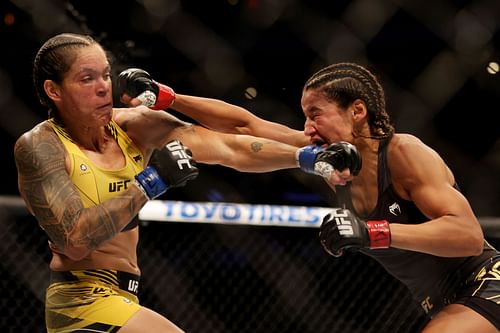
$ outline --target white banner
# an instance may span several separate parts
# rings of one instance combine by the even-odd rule
[[[196,202],[152,200],[147,203],[139,213],[139,219],[146,221],[159,221],[209,223],[255,225],[297,227],[320,227],[323,217],[332,209],[325,207],[292,206],[274,205],[258,205],[218,202]]]

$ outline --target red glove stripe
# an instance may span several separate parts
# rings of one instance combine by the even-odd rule
[[[389,248],[391,241],[391,236],[389,224],[386,220],[379,220],[377,221],[366,221],[367,225],[370,242],[370,248],[372,249]]]
[[[155,104],[152,108],[152,109],[157,110],[163,110],[167,109],[171,106],[175,99],[175,93],[173,89],[165,85],[155,82],[158,86],[159,90],[156,103]]]

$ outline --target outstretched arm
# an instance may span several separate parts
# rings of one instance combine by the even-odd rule
[[[174,102],[172,106],[173,109],[186,115],[207,127],[218,131],[239,134],[245,134],[270,139],[299,147],[309,144],[308,138],[300,131],[292,129],[284,125],[262,119],[244,108],[216,99],[206,98],[194,96],[177,94]]]
[[[296,155],[299,148],[289,145],[268,139],[255,137],[247,135],[239,135],[216,132],[197,125],[191,125],[191,126],[179,128],[172,132],[168,137],[177,137],[182,141],[192,150],[194,159],[202,163],[223,165],[244,172],[267,172],[281,169],[294,168],[299,167]]]
[[[220,100],[186,95],[177,94],[169,87],[154,81],[148,73],[140,69],[132,68],[121,72],[117,81],[117,90],[123,102],[131,106],[144,105],[156,110],[168,107],[186,115],[206,127],[220,132],[236,134],[245,134],[270,139],[299,147],[307,145],[309,141],[302,131],[295,130],[283,125],[262,119],[243,108]]]
[[[127,133],[138,146],[147,154],[154,149],[164,146],[166,142],[176,139],[180,141],[192,151],[194,159],[198,162],[208,164],[218,164],[233,168],[240,171],[251,172],[264,172],[289,168],[298,168],[296,154],[299,148],[294,146],[267,139],[244,135],[231,134],[214,131],[201,126],[182,121],[168,113],[155,111],[143,106],[134,108],[116,109],[114,119]]]
[[[357,169],[361,166],[352,162],[349,156],[353,156],[353,150],[338,144],[340,150],[329,148],[325,150],[316,146],[297,147],[269,139],[261,138],[248,135],[223,133],[211,130],[199,125],[195,125],[180,120],[167,112],[159,112],[151,110],[144,106],[140,106],[135,108],[115,109],[114,119],[127,133],[132,140],[147,154],[153,149],[161,147],[167,142],[176,139],[181,141],[191,150],[196,161],[207,164],[218,164],[246,172],[266,172],[283,169],[300,167],[304,171],[326,177],[335,176],[332,170]]]

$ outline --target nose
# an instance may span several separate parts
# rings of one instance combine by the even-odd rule
[[[308,119],[306,119],[304,126],[304,134],[307,136],[312,136],[315,132],[315,127],[313,125],[312,121]]]
[[[100,78],[98,83],[97,92],[98,96],[102,96],[101,97],[105,96],[110,92],[111,88],[111,81],[103,78]]]

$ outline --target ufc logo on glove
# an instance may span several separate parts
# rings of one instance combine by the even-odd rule
[[[176,156],[180,159],[177,160],[177,164],[180,170],[183,170],[185,164],[189,169],[193,167],[192,166],[190,162],[190,156],[186,153],[185,149],[181,145],[179,141],[170,141],[166,146],[167,149],[172,152],[172,155]]]
[[[332,214],[337,225],[339,234],[345,236],[352,236],[355,234],[354,233],[351,222],[347,213],[345,210],[340,213],[336,212]]]

